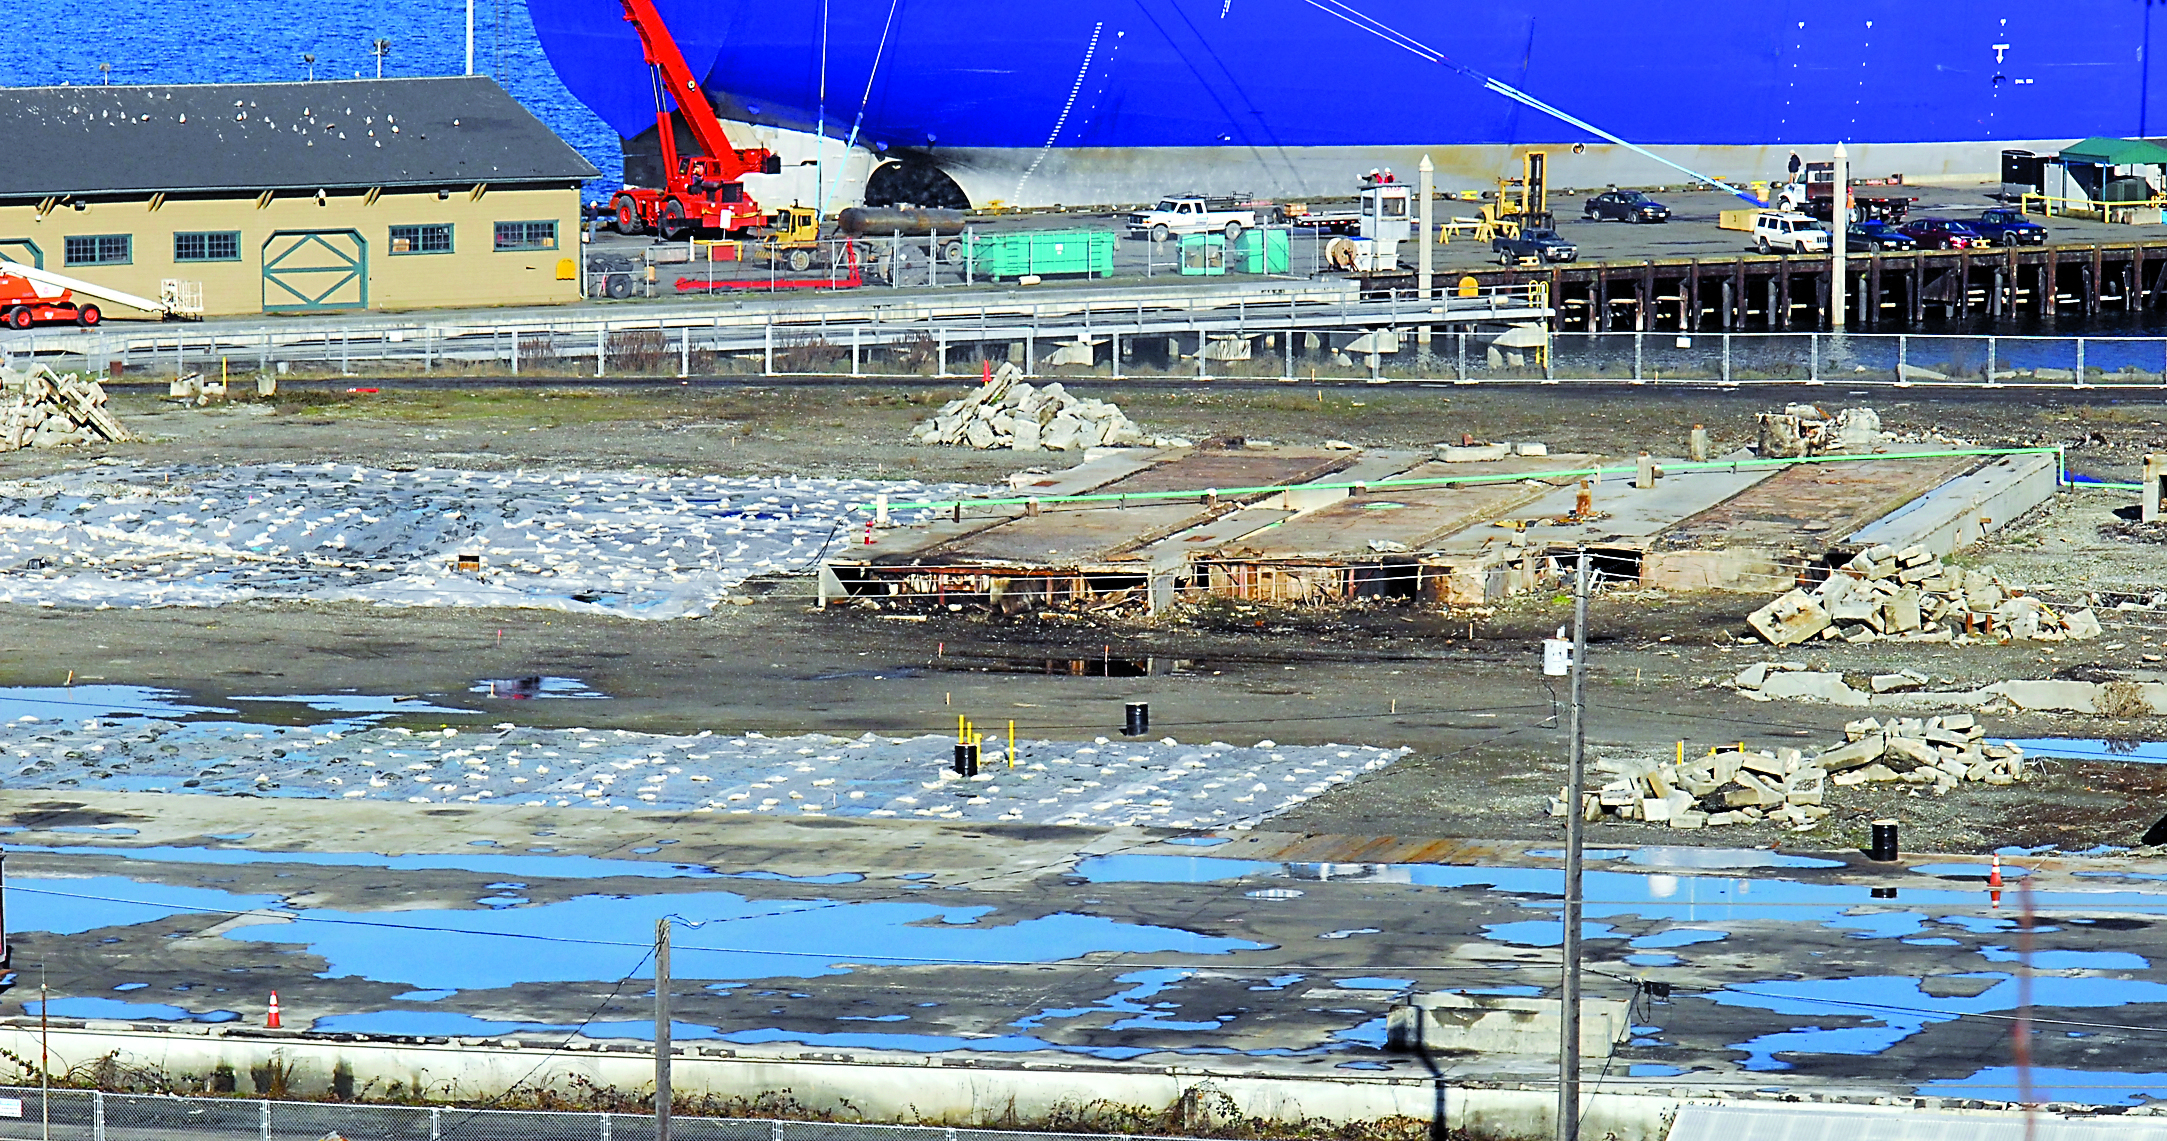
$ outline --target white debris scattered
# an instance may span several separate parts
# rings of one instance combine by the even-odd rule
[[[2088,606],[2064,614],[2004,583],[1990,570],[1969,570],[1943,564],[1938,556],[1917,545],[1898,550],[1882,543],[1857,554],[1811,591],[1792,589],[1748,617],[1746,623],[1771,645],[1787,646],[1813,639],[1871,642],[1880,639],[1920,642],[2037,641],[2083,640],[2099,637],[2103,631],[2095,612]]]
[[[1806,831],[1830,814],[1829,790],[1878,781],[1931,787],[1932,795],[1942,795],[1964,780],[2006,786],[2030,778],[2020,746],[1987,742],[1975,716],[1962,713],[1923,719],[1860,720],[1846,724],[1846,742],[1809,757],[1796,749],[1715,751],[1704,757],[1684,759],[1604,758],[1596,767],[1615,778],[1583,796],[1581,809],[1585,820],[1612,817],[1693,829],[1764,821]],[[1568,805],[1562,792],[1548,804],[1551,816],[1564,816]]]
[[[1170,437],[1150,437],[1110,402],[1076,397],[1057,382],[1036,387],[1022,380],[1022,370],[1005,362],[989,381],[964,398],[954,400],[913,430],[912,439],[919,443],[994,449],[1071,451],[1101,446],[1188,446],[1189,441]]]
[[[960,499],[983,490],[967,485],[890,481],[532,472],[394,471],[335,464],[149,468],[102,464],[42,479],[0,482],[0,602],[85,607],[212,605],[258,597],[363,601],[386,605],[542,608],[657,619],[705,614],[747,578],[807,571],[826,553],[847,544],[869,516],[850,508],[884,493],[894,500]],[[894,512],[892,522],[908,524],[931,515],[929,510]]]
[[[71,373],[60,375],[44,364],[33,363],[26,371],[0,364],[0,453],[19,449],[77,446],[100,440],[122,442],[132,438],[106,407],[108,397],[97,381]]]
[[[1185,744],[1167,739],[1108,742],[1018,740],[1014,765],[989,740],[978,777],[961,777],[952,772],[952,736],[900,737],[662,735],[514,727],[433,731],[367,725],[380,714],[310,726],[114,717],[68,724],[67,750],[40,747],[61,725],[51,721],[0,725],[0,749],[14,755],[8,787],[92,789],[426,803],[475,803],[752,814],[1021,822],[1093,826],[1231,827],[1259,821],[1399,759],[1406,751],[1335,744],[1316,746]]]

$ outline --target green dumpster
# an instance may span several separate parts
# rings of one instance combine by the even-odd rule
[[[1247,230],[1240,236],[1236,262],[1240,272],[1267,274],[1288,272],[1289,263],[1289,230],[1282,228]]]
[[[1221,276],[1227,272],[1226,241],[1224,235],[1217,233],[1183,235],[1180,240],[1180,273],[1185,276]]]
[[[1072,275],[1112,277],[1115,234],[1109,231],[1072,230],[1068,231],[1025,231],[976,235],[971,255],[978,273],[992,280],[1013,279],[1029,275],[1047,276]]]

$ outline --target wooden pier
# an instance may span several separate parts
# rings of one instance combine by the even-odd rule
[[[2159,242],[1856,254],[1847,257],[1846,285],[1851,295],[1849,327],[1855,331],[1905,331],[1931,320],[2080,317],[2152,311],[2167,306],[2167,239]],[[1560,265],[1541,270],[1493,270],[1472,275],[1484,287],[1548,282],[1558,331],[1809,331],[1830,329],[1832,258],[1789,255],[1748,255],[1730,259],[1659,259]]]

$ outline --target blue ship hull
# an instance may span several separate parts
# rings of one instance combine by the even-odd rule
[[[2058,4],[1772,0],[1764,5],[1502,0],[1466,4],[1371,0],[1346,8],[1327,0],[905,0],[841,3],[836,0],[659,0],[663,13],[726,118],[823,134],[831,162],[847,136],[888,157],[941,168],[979,205],[1130,202],[1178,189],[1342,196],[1372,166],[1410,170],[1419,154],[1431,154],[1444,188],[1490,186],[1530,146],[1551,148],[1554,185],[1682,182],[1677,172],[1484,88],[1469,72],[1490,76],[1698,171],[1741,180],[1781,175],[1793,151],[1814,159],[1843,138],[1861,175],[1994,178],[2004,147],[2051,150],[2081,137],[2147,135],[2167,111],[2149,76],[2150,7],[2145,0],[2071,0]],[[570,90],[627,138],[653,128],[654,101],[632,32],[613,0],[529,0],[541,42]],[[1357,22],[1363,16],[1451,58],[1459,69],[1428,61]]]

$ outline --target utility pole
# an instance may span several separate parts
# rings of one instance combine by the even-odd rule
[[[40,962],[40,1035],[41,1135],[42,1141],[51,1141],[50,1116],[49,998],[49,992],[46,965]]]
[[[465,11],[465,75],[474,76],[475,32],[475,0],[467,0]]]
[[[671,1079],[671,1036],[670,989],[671,985],[670,942],[670,918],[665,916],[656,921],[654,950],[655,964],[655,1141],[670,1141]]]
[[[1833,155],[1832,217],[1831,256],[1832,260],[1830,320],[1832,331],[1842,333],[1846,327],[1846,313],[1848,302],[1847,273],[1847,250],[1851,203],[1848,179],[1847,152],[1843,142],[1837,141]]]
[[[1586,664],[1586,624],[1589,570],[1589,556],[1584,548],[1579,551],[1575,576],[1573,642],[1570,682],[1570,753],[1566,803],[1567,834],[1562,915],[1561,1046],[1559,1069],[1560,1083],[1556,1141],[1577,1141],[1580,1115],[1580,1034],[1581,934],[1584,815],[1583,811],[1585,734],[1583,711]]]
[[[1417,270],[1417,290],[1419,303],[1426,315],[1433,295],[1433,233],[1434,164],[1425,152],[1418,165],[1418,188],[1419,202],[1417,236],[1418,245]],[[1425,354],[1431,341],[1432,330],[1429,324],[1418,326],[1418,342]]]

